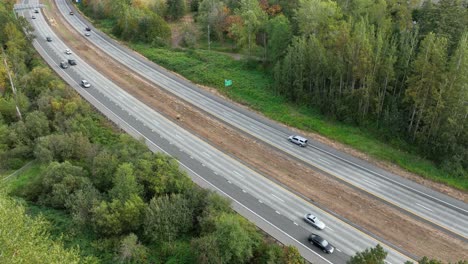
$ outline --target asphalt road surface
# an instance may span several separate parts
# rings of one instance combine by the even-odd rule
[[[176,157],[183,168],[187,171],[194,181],[205,187],[213,189],[233,200],[233,207],[240,213],[277,239],[283,243],[296,246],[304,257],[314,263],[345,263],[356,252],[381,243],[389,253],[387,263],[402,263],[410,258],[366,234],[342,220],[317,207],[264,177],[176,125],[142,103],[121,89],[74,54],[67,56],[64,52],[67,47],[54,33],[44,19],[42,13],[36,14],[36,19],[31,19],[32,10],[17,10],[29,20],[36,30],[36,38],[33,44],[44,59],[64,80],[111,120],[136,138],[142,139],[154,151],[160,151]],[[312,232],[320,234],[338,249],[332,254],[325,254],[307,242],[307,237]],[[327,224],[328,229],[317,231],[302,220],[305,213],[314,213]],[[78,64],[67,69],[60,69],[59,62],[69,58],[75,58]],[[78,85],[82,79],[88,80],[92,86],[86,89]],[[23,0],[23,4],[37,4],[37,2]],[[47,36],[52,38],[52,43],[45,40]],[[96,38],[96,33],[92,32],[91,38]]]
[[[65,0],[55,0],[61,13],[74,29],[83,33],[86,26],[92,27],[92,32],[88,40],[109,55],[150,81],[223,121],[250,135],[255,137],[288,154],[311,167],[321,170],[349,184],[355,188],[368,193],[409,214],[426,221],[453,236],[468,243],[468,204],[381,169],[365,161],[356,158],[314,141],[310,139],[308,148],[301,148],[292,144],[286,140],[288,136],[295,133],[285,127],[270,121],[254,113],[236,106],[198,88],[194,85],[181,79],[138,55],[114,41],[90,25],[76,12],[74,16],[68,15],[70,10],[75,11],[71,4]]]

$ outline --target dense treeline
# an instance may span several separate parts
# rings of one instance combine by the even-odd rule
[[[296,105],[307,106],[317,110],[333,119],[371,131],[382,140],[434,161],[451,177],[467,178],[468,158],[468,131],[466,127],[468,112],[468,64],[467,60],[468,40],[468,5],[466,0],[417,1],[379,0],[334,1],[330,0],[195,0],[188,1],[174,0],[124,1],[88,0],[83,3],[93,16],[115,19],[114,32],[125,39],[154,43],[154,39],[164,38],[170,35],[158,33],[154,35],[148,29],[170,32],[164,21],[151,22],[146,17],[154,16],[176,21],[189,10],[194,11],[197,27],[188,24],[183,28],[182,43],[190,47],[206,41],[201,38],[201,33],[211,41],[224,42],[228,39],[249,58],[257,59],[270,68],[274,82],[273,90]]]
[[[249,55],[254,54],[273,66],[273,77],[275,81],[275,91],[296,104],[310,106],[335,119],[377,131],[383,140],[392,141],[404,140],[417,148],[422,155],[441,164],[449,173],[461,177],[467,177],[468,159],[468,132],[466,128],[468,105],[468,15],[467,2],[457,0],[427,1],[420,7],[420,2],[382,1],[367,1],[295,0],[291,1],[265,0],[244,0],[240,1],[205,0],[199,1],[197,18],[203,29],[210,25],[212,38],[222,40],[226,37],[232,37],[240,48],[244,47]]]
[[[198,20],[204,27],[211,25],[211,37],[222,40],[225,36],[233,38],[239,47],[244,47],[248,54],[254,54],[273,66],[273,77],[275,81],[275,91],[296,104],[310,106],[335,119],[377,131],[383,140],[392,141],[404,140],[417,148],[422,155],[441,164],[448,172],[459,177],[467,177],[468,159],[468,132],[466,128],[468,109],[468,10],[466,1],[442,0],[435,4],[429,1],[419,7],[420,2],[382,1],[359,0],[355,1],[305,0],[283,1],[271,0],[244,0],[240,1],[204,0],[198,4]]]
[[[357,0],[350,7],[344,2],[311,1],[299,1],[295,19],[300,34],[294,37],[283,58],[275,66],[274,73],[277,91],[296,103],[310,105],[337,119],[376,129],[382,133],[382,138],[388,140],[400,137],[418,146],[421,154],[444,165],[452,174],[465,177],[468,166],[468,131],[465,125],[467,121],[468,83],[468,11],[459,1],[440,1],[439,5],[425,4],[413,19],[409,14],[411,7],[402,3],[378,1],[363,9]],[[441,17],[452,16],[459,13],[456,19],[445,20]]]
[[[145,145],[125,135],[114,132],[107,122],[38,60],[28,40],[21,30],[24,20],[15,20],[12,12],[13,1],[0,3],[0,43],[2,47],[0,70],[0,171],[18,168],[28,161],[34,160],[34,170],[25,174],[27,178],[11,179],[10,194],[25,200],[25,205],[48,215],[64,215],[54,227],[55,231],[62,226],[69,226],[63,231],[67,239],[67,246],[86,245],[79,251],[64,252],[59,243],[49,241],[43,225],[37,225],[21,209],[13,210],[11,199],[0,196],[1,213],[0,218],[0,232],[7,230],[2,227],[14,220],[18,236],[28,228],[32,232],[23,238],[32,238],[36,245],[20,239],[18,243],[29,244],[16,254],[10,243],[0,243],[0,256],[12,256],[14,261],[32,262],[46,252],[51,256],[40,260],[48,262],[80,262],[79,254],[85,257],[80,261],[114,263],[304,263],[296,248],[288,247],[284,248],[266,241],[253,225],[232,211],[229,202],[216,194],[196,187],[185,173],[179,170],[177,161],[169,157],[149,152]],[[11,237],[2,234],[0,240]],[[15,84],[16,92],[11,85],[10,80]],[[29,253],[31,257],[21,258]]]
[[[83,0],[82,3],[88,14],[94,18],[101,19],[110,19],[113,25],[112,29],[112,33],[121,38],[128,41],[139,41],[158,46],[167,44],[171,34],[169,26],[163,17],[170,17],[179,18],[178,11],[174,11],[171,7],[166,4],[166,1],[142,1],[112,0]],[[182,13],[186,10],[182,8]]]

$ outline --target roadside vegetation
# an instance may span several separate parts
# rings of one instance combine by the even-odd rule
[[[12,11],[15,1],[1,1],[0,6],[0,43],[1,47],[0,80],[0,175],[8,175],[27,164],[16,176],[1,180],[0,195],[0,263],[304,263],[295,247],[281,247],[259,232],[255,226],[233,211],[228,200],[214,193],[197,187],[179,167],[177,161],[165,155],[151,153],[144,144],[119,131],[67,86],[39,59],[30,43],[31,36],[25,36],[21,28],[27,25],[25,19],[16,20]],[[11,80],[17,89],[12,88]]]
[[[199,84],[214,87],[234,100],[260,111],[270,118],[307,131],[312,131],[346,144],[377,158],[395,163],[412,172],[462,190],[468,190],[468,131],[466,127],[468,108],[468,32],[468,11],[466,1],[441,0],[437,3],[413,1],[402,3],[395,1],[360,1],[278,0],[251,0],[233,1],[225,0],[161,1],[99,1],[82,1],[79,7],[108,33],[128,42],[129,46],[161,65],[178,73]],[[182,27],[182,48],[171,49],[169,24],[188,14],[192,15],[196,22]],[[243,59],[239,61],[217,51],[241,52]],[[224,87],[224,79],[233,80],[233,87]],[[208,32],[211,43],[208,50]],[[138,16],[130,16],[134,13],[143,14]]]

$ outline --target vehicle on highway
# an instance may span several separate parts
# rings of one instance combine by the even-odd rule
[[[34,9],[34,13],[39,13],[38,9]]]
[[[308,141],[307,139],[300,136],[294,135],[292,135],[288,137],[288,139],[289,141],[302,147],[308,146],[307,145]]]
[[[68,63],[71,65],[76,65],[76,63],[77,65],[76,60],[72,59],[68,59]]]
[[[330,254],[333,253],[334,249],[334,247],[326,240],[320,236],[312,233],[309,237],[308,240],[308,241],[321,249],[326,253]]]
[[[83,86],[85,88],[89,88],[91,86],[89,82],[85,80],[81,80],[81,86]]]
[[[308,223],[315,227],[316,228],[320,230],[322,230],[327,226],[315,216],[311,214],[307,214],[304,216],[304,220]]]
[[[87,26],[85,29],[87,31],[91,31],[91,28]]]
[[[86,31],[85,36],[89,37],[91,35],[88,31],[87,33]]]
[[[69,66],[67,62],[66,61],[62,61],[61,63],[60,61],[60,67],[64,69],[68,68]]]
[[[48,42],[52,42],[52,38],[50,37],[46,37],[46,41]]]
[[[71,11],[70,10],[69,15],[74,15],[74,13],[75,12]]]
[[[36,18],[33,14],[31,18],[33,19],[37,19]]]
[[[70,49],[66,49],[65,52],[65,54],[69,55],[72,54]]]

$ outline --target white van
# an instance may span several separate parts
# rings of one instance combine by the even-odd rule
[[[298,145],[302,147],[308,146],[307,145],[308,141],[307,139],[300,136],[294,135],[292,135],[288,137],[288,139],[289,141]]]

